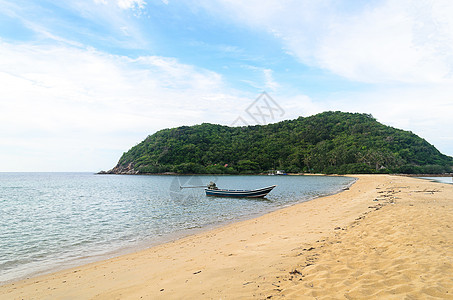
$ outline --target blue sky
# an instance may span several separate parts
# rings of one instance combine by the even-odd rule
[[[159,129],[208,122],[230,125],[239,117],[250,125],[254,122],[246,113],[246,109],[263,91],[267,92],[284,111],[271,121],[307,116],[328,110],[370,113],[384,124],[411,131],[426,139],[445,154],[453,155],[453,136],[450,129],[453,116],[453,3],[449,1],[273,1],[203,0],[199,1],[145,0],[11,1],[0,0],[0,160],[0,171],[96,171],[113,167],[123,152]]]

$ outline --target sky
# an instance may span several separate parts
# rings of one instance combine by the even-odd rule
[[[0,0],[0,172],[27,171],[85,171],[94,172],[113,168],[123,153],[160,129],[208,122],[225,125],[244,125],[263,124],[313,115],[328,110],[371,114],[381,123],[413,132],[428,141],[445,154],[453,156],[453,12],[453,0],[396,0],[388,1],[272,0],[79,0],[75,1],[41,0]]]

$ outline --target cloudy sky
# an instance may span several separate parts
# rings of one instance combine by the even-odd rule
[[[0,0],[0,171],[96,171],[113,168],[122,153],[159,129],[207,122],[230,125],[238,119],[249,124],[255,123],[246,113],[247,109],[264,90],[284,112],[275,115],[273,121],[312,115],[327,110],[370,113],[384,124],[411,131],[426,139],[445,154],[453,156],[453,0],[424,1],[396,0],[391,1],[229,0],[76,0],[70,1],[48,0]]]

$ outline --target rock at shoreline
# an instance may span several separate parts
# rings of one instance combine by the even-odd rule
[[[135,175],[139,173],[139,171],[135,170],[133,166],[133,163],[130,163],[126,166],[122,166],[118,165],[113,168],[113,169],[106,171],[101,171],[96,174],[114,174],[131,175]]]

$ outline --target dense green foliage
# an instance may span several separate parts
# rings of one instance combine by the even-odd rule
[[[265,172],[272,169],[282,169],[288,172],[357,173],[434,173],[452,172],[453,158],[442,154],[425,140],[412,133],[380,124],[371,115],[354,113],[332,112],[325,112],[318,115],[261,126],[230,127],[205,123],[200,125],[162,130],[150,136],[127,152],[123,154],[116,168],[120,169],[128,166],[141,173],[164,173],[162,172],[228,174]]]

